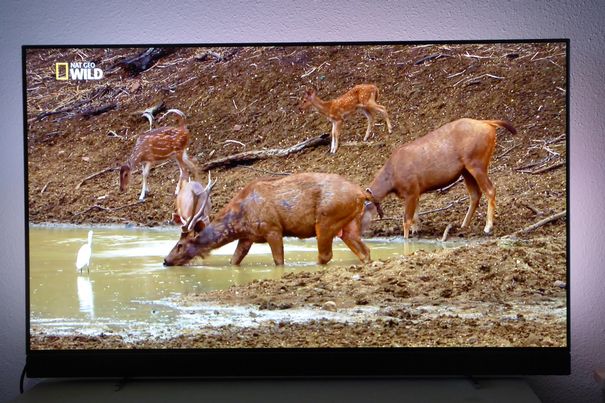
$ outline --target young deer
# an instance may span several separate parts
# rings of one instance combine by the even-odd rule
[[[310,107],[312,107],[325,116],[332,122],[331,143],[330,153],[336,153],[338,146],[338,141],[344,119],[351,113],[357,109],[362,111],[368,120],[368,124],[364,140],[367,141],[371,132],[374,120],[374,113],[378,112],[383,115],[386,121],[388,132],[392,133],[392,127],[385,107],[377,103],[379,92],[378,88],[372,84],[361,84],[355,86],[343,95],[333,100],[324,101],[317,96],[314,89],[306,90],[300,110],[306,110]]]
[[[153,129],[139,136],[128,160],[120,169],[120,191],[124,192],[127,188],[130,180],[132,170],[140,163],[142,164],[142,189],[138,200],[143,201],[149,192],[147,184],[147,178],[153,163],[166,160],[174,157],[180,169],[180,175],[175,194],[179,193],[181,182],[186,179],[185,172],[187,171],[190,175],[194,175],[196,171],[196,167],[187,156],[186,149],[190,142],[190,135],[185,123],[185,117],[184,113],[177,109],[169,109],[164,116],[170,113],[176,113],[179,117],[179,122],[177,127],[172,126]]]

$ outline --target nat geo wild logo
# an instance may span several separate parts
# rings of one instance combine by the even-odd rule
[[[98,80],[102,79],[104,75],[103,70],[97,67],[94,62],[59,62],[55,64],[56,80],[64,81],[71,80]]]

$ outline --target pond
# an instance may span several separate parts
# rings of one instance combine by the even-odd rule
[[[183,309],[171,303],[175,296],[209,291],[248,283],[256,279],[276,279],[289,272],[329,270],[330,266],[359,264],[359,260],[338,238],[333,245],[334,257],[327,266],[316,265],[317,253],[315,238],[303,240],[288,237],[284,240],[285,267],[275,267],[268,244],[255,244],[239,267],[229,265],[229,261],[236,245],[236,241],[216,250],[206,259],[198,258],[185,267],[164,267],[162,261],[179,238],[179,228],[128,228],[106,227],[93,228],[92,254],[89,270],[77,271],[75,264],[79,248],[86,243],[88,228],[74,227],[31,226],[29,230],[30,254],[29,258],[30,324],[40,330],[54,334],[71,334],[75,331],[90,334],[124,332],[134,335],[154,324],[155,331],[163,332],[167,327],[183,327]],[[427,251],[443,248],[444,243],[432,241],[405,241],[400,238],[365,239],[374,260],[411,253],[420,249]],[[207,306],[208,310],[216,315],[217,309],[224,313],[220,318],[236,320],[241,313],[227,307]],[[194,327],[200,323],[188,323]]]

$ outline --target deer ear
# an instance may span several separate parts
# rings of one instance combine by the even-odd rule
[[[195,225],[193,229],[195,233],[197,233],[202,232],[205,227],[205,222],[204,224],[203,220],[199,220]]]
[[[175,213],[172,213],[172,221],[177,225],[183,225],[186,223],[184,223],[179,215]]]

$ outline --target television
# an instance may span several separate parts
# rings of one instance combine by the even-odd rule
[[[530,40],[325,43],[58,45],[22,47],[23,63],[27,317],[27,376],[32,377],[281,377],[568,374],[570,370],[569,249],[569,40]]]

